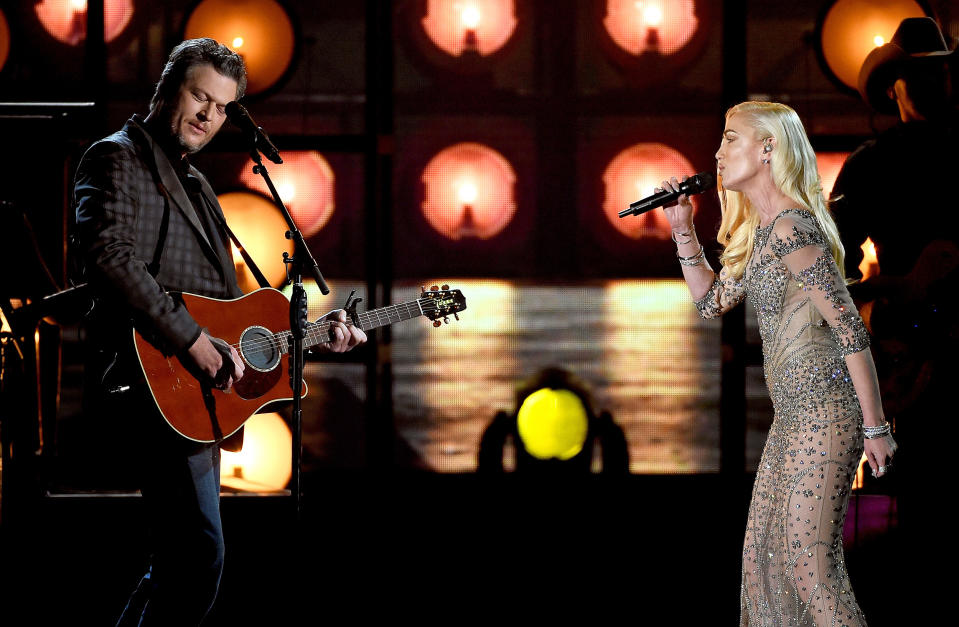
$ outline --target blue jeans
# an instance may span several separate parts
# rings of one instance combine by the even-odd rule
[[[163,423],[149,441],[153,443],[138,461],[141,489],[149,522],[152,553],[150,565],[119,619],[116,627],[172,625],[180,626],[199,625],[210,610],[216,597],[223,566],[224,546],[219,503],[220,477],[220,452],[217,445],[200,445],[181,438]]]

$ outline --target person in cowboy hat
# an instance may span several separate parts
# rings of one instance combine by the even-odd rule
[[[924,585],[914,593],[933,600],[937,577],[925,577],[935,562],[950,563],[949,557],[921,546],[950,528],[941,512],[941,485],[953,474],[948,453],[940,444],[950,436],[951,421],[944,421],[954,403],[953,364],[959,345],[959,187],[954,182],[959,169],[959,117],[957,113],[956,50],[950,49],[937,23],[930,17],[903,19],[890,42],[875,49],[864,60],[857,83],[862,98],[875,113],[899,116],[898,122],[858,148],[845,162],[832,191],[831,207],[847,253],[846,276],[857,279],[863,255],[861,247],[868,237],[875,244],[879,273],[850,288],[872,334],[883,403],[895,424],[896,440],[901,446],[888,490],[897,492],[899,526],[905,549],[887,554],[889,585]],[[908,604],[909,619],[921,618],[925,603]]]
[[[898,114],[903,122],[925,119],[945,114],[955,102],[956,89],[951,74],[955,71],[951,64],[957,55],[957,51],[948,49],[942,33],[935,21],[928,17],[904,19],[890,42],[872,50],[863,63],[858,79],[858,89],[865,102],[879,113]]]

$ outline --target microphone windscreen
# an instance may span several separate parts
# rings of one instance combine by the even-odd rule
[[[710,172],[703,172],[697,174],[689,180],[690,182],[690,193],[700,193],[714,186],[716,182],[716,178],[714,174]]]

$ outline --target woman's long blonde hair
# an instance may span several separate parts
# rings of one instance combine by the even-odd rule
[[[825,203],[815,155],[798,115],[792,108],[780,103],[748,101],[732,107],[726,114],[726,119],[738,113],[756,133],[756,139],[776,138],[776,145],[770,165],[774,183],[780,191],[795,202],[797,207],[809,210],[815,217],[828,242],[832,254],[844,279],[844,251],[837,228]],[[722,219],[716,240],[725,248],[719,260],[734,278],[742,277],[753,249],[756,228],[760,223],[760,214],[751,207],[746,194],[724,189],[720,183],[719,190]]]

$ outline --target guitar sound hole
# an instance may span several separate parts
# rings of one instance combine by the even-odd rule
[[[281,355],[277,342],[273,335],[268,329],[258,326],[253,326],[244,331],[240,339],[240,354],[251,368],[263,372],[268,372],[274,369],[279,362]]]

